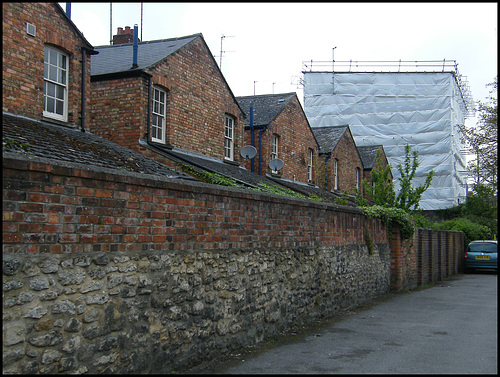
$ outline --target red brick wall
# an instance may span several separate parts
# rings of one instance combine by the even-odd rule
[[[262,135],[261,158],[261,174],[272,173],[268,166],[271,159],[272,143],[272,135],[275,134],[279,136],[278,158],[284,161],[284,166],[280,173],[283,178],[304,182],[308,182],[307,170],[308,156],[308,152],[309,148],[313,150],[313,154],[315,159],[317,158],[318,148],[316,141],[298,99],[294,97],[283,110]],[[251,145],[251,134],[249,130],[245,133],[246,145]],[[255,146],[259,150],[258,136],[259,130],[255,130],[254,134]],[[254,162],[256,174],[258,173],[259,155],[258,152]],[[246,167],[250,170],[250,162],[246,161]],[[314,165],[313,167],[313,182],[314,180]]]
[[[442,280],[463,271],[464,239],[463,232],[455,231],[447,231],[416,228],[413,238],[409,240],[402,240],[399,229],[393,229],[391,244],[391,289],[395,291],[399,291],[407,289],[412,289]]]
[[[5,2],[2,5],[3,13],[3,111],[38,119],[42,119],[43,104],[44,48],[44,44],[49,44],[61,50],[69,55],[68,120],[67,125],[75,127],[80,125],[81,99],[81,88],[82,54],[81,47],[86,45],[74,29],[57,10],[53,3]],[[86,66],[86,96],[88,105],[90,91],[90,56],[87,55]],[[36,37],[26,34],[26,22],[36,25]]]
[[[280,198],[241,190],[228,190],[218,186],[175,180],[154,180],[135,175],[123,175],[51,165],[21,160],[3,159],[3,253],[73,253],[99,251],[183,250],[238,249],[308,247],[340,245],[366,245],[365,231],[368,231],[373,244],[387,244],[386,232],[380,221],[366,218],[360,210],[292,199],[287,197]]]
[[[91,101],[88,112],[89,117],[90,131],[96,135],[133,150],[138,151],[139,147],[138,142],[140,138],[144,139],[144,136],[147,132],[147,109],[148,79],[142,76],[140,77],[131,77],[112,80],[92,82],[91,86],[92,88]]]
[[[381,150],[382,168],[384,169],[389,165],[384,149]],[[372,182],[371,177],[371,171],[364,171],[363,174],[363,179],[364,179],[371,185]],[[373,170],[378,170],[378,164],[376,160],[373,167]],[[392,183],[393,179],[392,173],[390,175],[390,183],[391,181]]]
[[[346,191],[350,194],[355,194],[356,184],[356,168],[360,168],[360,175],[362,175],[363,169],[362,162],[357,151],[355,143],[350,132],[345,132],[339,141],[327,163],[328,169],[328,185],[327,190],[330,190],[334,189],[334,160],[338,159],[338,187],[337,191],[344,193]],[[361,185],[362,176],[360,176],[360,183]],[[320,187],[324,187],[323,183]]]
[[[235,161],[240,161],[239,150],[242,145],[244,116],[223,79],[209,50],[200,36],[192,41],[152,69],[147,72],[152,75],[152,85],[157,85],[167,91],[167,132],[166,137],[167,145],[217,158],[224,158],[224,137],[225,115],[229,114],[235,118]],[[135,78],[92,82],[92,101],[91,108],[93,132],[134,150],[139,150],[137,143],[138,137],[143,138],[147,130],[147,79]],[[125,131],[123,126],[133,140],[126,135],[118,136]],[[137,131],[131,130],[137,126]]]

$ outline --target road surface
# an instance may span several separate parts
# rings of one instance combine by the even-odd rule
[[[493,270],[464,275],[456,275],[429,288],[388,296],[377,301],[369,307],[354,311],[292,339],[264,345],[250,353],[237,355],[223,364],[197,373],[238,374],[371,374],[375,373],[392,374],[419,374],[423,373],[436,374],[497,374],[497,275]]]

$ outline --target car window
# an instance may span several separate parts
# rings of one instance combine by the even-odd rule
[[[497,252],[497,244],[493,243],[488,243],[484,242],[486,243],[480,243],[470,244],[468,248],[470,250],[468,251],[477,252]]]

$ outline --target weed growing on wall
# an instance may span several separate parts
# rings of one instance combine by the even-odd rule
[[[401,234],[403,239],[409,239],[413,236],[414,232],[414,225],[413,220],[410,214],[403,210],[399,208],[392,207],[388,208],[381,206],[376,205],[369,207],[362,207],[368,217],[375,217],[380,219],[387,228],[389,242],[391,240],[392,228],[395,225],[400,228]]]

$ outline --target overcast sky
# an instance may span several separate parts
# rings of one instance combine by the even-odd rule
[[[239,3],[142,3],[142,29],[141,28],[141,3],[113,3],[110,11],[110,3],[71,3],[71,19],[93,46],[110,45],[110,13],[113,36],[118,28],[137,24],[143,41],[173,38],[201,33],[218,63],[220,62],[221,36],[223,52],[221,70],[235,96],[276,93],[295,92],[303,103],[303,92],[300,82],[303,61],[383,60],[456,60],[460,73],[467,77],[474,100],[484,100],[489,92],[485,85],[492,82],[497,73],[497,3]],[[59,3],[65,11],[67,3]]]

